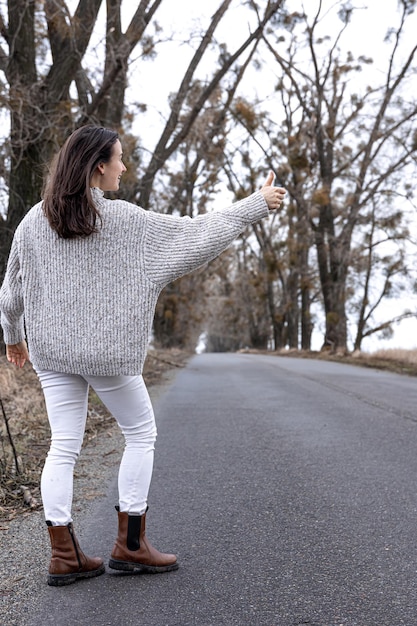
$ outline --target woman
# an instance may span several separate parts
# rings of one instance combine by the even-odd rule
[[[57,156],[45,188],[43,200],[30,210],[16,230],[0,295],[1,320],[8,360],[20,368],[30,359],[42,385],[51,431],[51,444],[41,478],[41,495],[52,548],[48,585],[59,586],[104,573],[103,560],[83,554],[74,533],[71,512],[74,467],[82,445],[86,419],[88,390],[90,385],[115,418],[125,438],[125,447],[119,471],[118,535],[109,562],[110,568],[126,571],[164,572],[178,568],[175,555],[161,553],[152,546],[145,534],[147,499],[152,473],[156,427],[151,403],[141,375],[158,295],[168,283],[215,258],[249,225],[267,216],[268,210],[279,208],[285,194],[284,189],[272,187],[272,172],[261,190],[224,210],[190,218],[161,215],[120,200],[111,201],[104,198],[103,191],[118,191],[121,176],[126,170],[122,158],[122,148],[117,133],[100,127],[86,126],[77,130],[69,137]]]

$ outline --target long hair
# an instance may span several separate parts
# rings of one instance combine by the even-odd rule
[[[51,227],[56,231],[59,237],[66,238],[86,237],[97,231],[97,221],[100,217],[100,213],[93,200],[90,189],[90,181],[98,165],[109,162],[112,155],[112,149],[119,135],[114,131],[97,126],[90,125],[79,128],[70,135],[54,159],[49,176],[45,183],[43,195],[43,209]]]

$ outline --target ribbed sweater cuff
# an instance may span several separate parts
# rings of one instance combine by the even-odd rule
[[[25,334],[23,324],[19,328],[13,327],[13,328],[2,322],[2,324],[4,343],[7,345],[14,345],[24,340],[25,338]]]
[[[246,202],[246,215],[249,223],[254,223],[268,216],[269,212],[268,206],[263,196],[259,190],[241,202]]]

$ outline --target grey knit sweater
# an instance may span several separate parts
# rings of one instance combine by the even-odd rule
[[[257,192],[224,210],[211,212],[194,218],[169,216],[147,211],[125,201],[105,199],[100,189],[93,189],[93,196],[103,219],[99,232],[86,238],[62,239],[51,229],[39,202],[30,210],[16,230],[9,258],[5,279],[0,291],[1,322],[6,344],[15,344],[27,337],[31,361],[35,368],[70,373],[97,375],[141,374],[151,332],[156,303],[161,290],[170,282],[215,258],[249,225],[268,215],[268,207],[261,193]]]

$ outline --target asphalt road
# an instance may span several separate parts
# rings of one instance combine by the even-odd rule
[[[44,588],[40,611],[33,619],[33,626],[111,626],[118,625],[175,626],[301,626],[417,626],[417,379],[336,363],[269,356],[210,354],[195,356],[155,405],[159,432],[148,519],[148,536],[159,549],[177,553],[180,564],[179,571],[155,576],[129,576],[109,571],[104,576],[63,588]],[[80,536],[85,550],[107,558],[115,538],[116,478],[106,499],[98,501]]]

